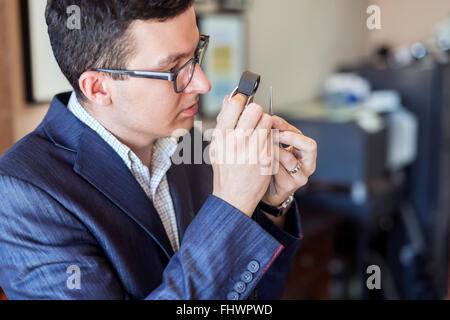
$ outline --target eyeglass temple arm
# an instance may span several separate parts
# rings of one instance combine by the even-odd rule
[[[174,79],[174,75],[170,73],[163,73],[155,72],[141,71],[119,70],[109,69],[93,68],[95,69],[91,69],[91,71],[103,72],[107,73],[116,74],[128,75],[133,77],[137,77],[148,78],[164,80],[173,81]]]

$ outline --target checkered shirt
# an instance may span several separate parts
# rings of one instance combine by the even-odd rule
[[[171,157],[177,149],[177,138],[160,138],[154,143],[151,162],[151,173],[149,170],[129,147],[122,143],[110,132],[105,128],[93,117],[89,114],[79,102],[74,92],[73,92],[69,101],[68,108],[77,118],[99,134],[102,139],[111,146],[114,151],[120,156],[148,197],[152,201],[155,208],[158,213],[169,239],[174,252],[178,251],[179,247],[179,239],[177,223],[173,204],[170,192],[166,174],[171,165]]]

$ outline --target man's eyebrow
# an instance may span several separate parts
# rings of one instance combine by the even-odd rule
[[[161,68],[171,64],[179,60],[187,57],[191,55],[191,53],[180,53],[178,54],[172,54],[160,60],[157,64],[157,68]]]
[[[189,57],[192,53],[190,52],[186,53],[171,54],[168,56],[162,59],[158,62],[156,66],[157,68],[161,68],[169,65],[181,59]],[[200,40],[200,34],[196,45],[197,46]]]

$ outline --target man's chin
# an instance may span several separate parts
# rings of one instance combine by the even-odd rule
[[[178,123],[172,131],[170,135],[171,137],[175,137],[178,138],[185,135],[186,134],[191,131],[191,130],[194,126],[194,117],[191,117],[184,119]]]

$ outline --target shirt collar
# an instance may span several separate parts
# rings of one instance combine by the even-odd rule
[[[79,102],[76,96],[75,92],[73,92],[68,103],[68,108],[77,118],[88,126],[98,134],[110,145],[112,149],[116,151],[123,160],[129,169],[131,170],[132,163],[140,160],[129,147],[121,142],[110,132],[104,127],[92,116],[85,109]],[[176,151],[178,143],[178,139],[174,137],[164,137],[156,140],[153,147],[152,155],[152,159],[158,159],[168,161]]]

